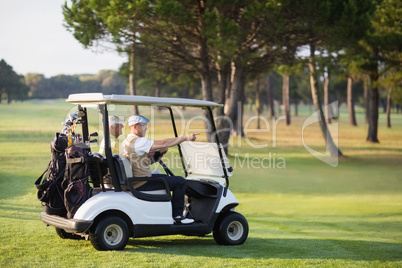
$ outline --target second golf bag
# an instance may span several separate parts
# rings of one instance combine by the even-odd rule
[[[55,138],[52,139],[51,144],[51,159],[46,169],[40,177],[36,180],[35,185],[38,191],[37,194],[38,199],[42,202],[42,204],[45,208],[46,213],[52,215],[56,215],[65,217],[67,212],[64,203],[64,187],[63,189],[62,184],[64,177],[65,169],[66,165],[65,150],[67,147],[67,136],[63,134],[56,133]]]
[[[67,210],[67,218],[72,218],[77,210],[92,194],[92,188],[89,183],[89,169],[87,164],[90,152],[89,147],[82,143],[78,143],[70,146],[66,149],[66,170],[64,176],[63,184],[64,192],[64,200],[65,206]]]

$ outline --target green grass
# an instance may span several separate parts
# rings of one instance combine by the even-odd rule
[[[247,218],[250,226],[249,237],[244,245],[231,247],[217,245],[210,234],[204,237],[170,236],[130,239],[125,251],[109,252],[97,252],[88,241],[62,240],[56,235],[54,228],[45,226],[38,218],[42,208],[36,197],[34,182],[45,168],[50,158],[50,141],[56,131],[61,131],[61,122],[70,111],[71,105],[58,101],[33,101],[0,106],[0,267],[238,267],[306,267],[402,267],[402,115],[392,114],[392,129],[385,128],[384,117],[381,113],[379,133],[380,144],[369,144],[365,142],[367,127],[364,123],[363,113],[358,113],[358,127],[348,127],[346,111],[341,111],[338,133],[340,148],[347,157],[339,160],[338,166],[332,167],[311,156],[304,148],[301,141],[301,127],[309,112],[309,108],[301,109],[301,116],[292,118],[292,126],[285,127],[283,121],[277,124],[276,146],[273,145],[272,123],[270,133],[249,132],[249,136],[254,144],[268,143],[268,147],[260,149],[253,148],[243,139],[234,138],[231,142],[230,159],[235,171],[229,186],[240,202],[237,210]],[[305,130],[306,142],[318,151],[325,151],[323,140],[317,126],[312,126]],[[274,166],[263,168],[240,165],[246,157],[250,159],[279,161],[283,159],[285,166]],[[165,121],[154,130],[157,136],[164,137],[168,135],[164,129],[170,125]],[[160,118],[167,118],[163,113]],[[247,111],[246,116],[252,115]]]

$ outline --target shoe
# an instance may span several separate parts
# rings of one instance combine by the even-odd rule
[[[175,218],[174,216],[174,221],[175,219],[176,223],[183,224],[190,224],[194,222],[194,220],[192,219],[186,218],[182,216],[176,216]]]

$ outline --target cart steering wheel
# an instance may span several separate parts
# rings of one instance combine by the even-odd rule
[[[153,162],[159,162],[160,159],[161,161],[162,156],[167,152],[161,153],[160,151],[156,151],[152,157]]]
[[[162,156],[167,152],[162,153],[158,151],[156,151],[152,158],[153,158],[154,163],[155,162],[159,162],[159,163],[163,168],[165,170],[166,174],[170,176],[174,176],[173,172],[168,168],[162,160]]]

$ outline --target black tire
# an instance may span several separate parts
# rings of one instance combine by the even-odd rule
[[[217,243],[223,245],[239,245],[243,244],[246,240],[248,235],[249,229],[247,221],[244,216],[238,213],[234,212],[228,212],[230,213],[223,214],[218,220],[215,225],[213,233],[214,238]]]
[[[56,232],[60,238],[64,239],[68,239],[81,240],[85,238],[83,237],[82,236],[71,233],[66,232],[64,229],[56,228],[55,227]]]
[[[129,229],[125,221],[119,217],[114,216],[110,216],[101,220],[97,225],[95,229],[90,231],[89,237],[92,244],[95,249],[100,250],[120,250],[124,249],[127,244],[129,237]]]

